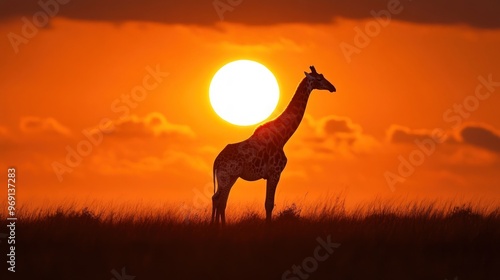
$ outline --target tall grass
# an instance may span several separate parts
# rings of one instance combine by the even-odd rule
[[[313,255],[319,238],[330,238],[341,245],[329,258],[308,275],[308,279],[446,279],[500,279],[500,207],[496,204],[429,201],[387,201],[379,200],[350,209],[346,209],[344,197],[333,197],[321,201],[302,203],[287,203],[277,208],[271,226],[265,223],[263,209],[255,205],[231,209],[229,223],[224,229],[209,225],[210,209],[194,209],[188,212],[180,205],[117,204],[81,203],[70,203],[60,206],[19,209],[17,235],[18,274],[24,279],[112,279],[111,271],[126,267],[127,273],[141,279],[281,279],[283,272]]]

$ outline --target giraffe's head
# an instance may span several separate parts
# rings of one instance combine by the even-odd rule
[[[331,92],[336,92],[336,90],[335,86],[328,81],[322,74],[317,73],[315,68],[314,66],[310,66],[310,68],[312,72],[310,73],[304,72],[307,78],[312,85],[312,89],[325,90],[327,90]]]

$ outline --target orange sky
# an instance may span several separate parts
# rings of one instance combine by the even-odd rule
[[[205,188],[208,197],[212,190],[211,166],[217,154],[226,144],[241,141],[251,135],[256,126],[240,127],[225,122],[213,112],[208,99],[208,88],[211,78],[221,66],[235,59],[252,59],[265,65],[276,75],[282,93],[278,107],[270,118],[276,117],[286,106],[309,65],[313,65],[337,87],[337,93],[313,92],[301,126],[285,147],[288,163],[277,190],[277,201],[319,197],[346,191],[348,200],[355,202],[381,197],[394,198],[482,198],[498,202],[500,198],[500,120],[498,116],[500,84],[500,31],[498,22],[468,18],[462,22],[444,11],[442,21],[417,18],[421,10],[406,7],[393,20],[373,32],[368,42],[347,58],[340,46],[355,45],[356,30],[375,25],[369,11],[387,9],[385,0],[378,6],[329,17],[326,13],[316,18],[310,6],[305,18],[295,15],[301,10],[292,4],[280,20],[273,22],[264,14],[259,25],[259,10],[245,1],[224,13],[224,20],[220,20],[213,6],[204,4],[202,11],[190,0],[191,13],[202,15],[199,23],[188,13],[184,22],[169,12],[173,20],[148,19],[141,14],[110,9],[96,15],[87,14],[70,3],[62,5],[48,24],[17,45],[11,43],[13,33],[23,35],[23,15],[29,18],[42,8],[24,9],[16,7],[0,13],[0,70],[1,118],[0,123],[1,167],[14,166],[18,169],[18,194],[26,202],[76,199],[151,200],[196,204]],[[263,203],[265,181],[245,183],[240,179],[233,188],[229,205],[244,201]],[[87,139],[84,133],[97,128],[101,122],[113,125],[114,130],[92,144],[90,151],[71,167],[67,161],[68,149],[76,150]],[[147,87],[140,100],[125,101],[139,87]],[[431,139],[432,131],[437,128],[445,132],[441,144]],[[409,161],[411,166],[398,171],[401,161]],[[427,144],[428,151],[422,151],[414,140]],[[72,172],[54,171],[54,165]],[[456,107],[465,102],[462,112]]]

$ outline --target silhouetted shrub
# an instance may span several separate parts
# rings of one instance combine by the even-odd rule
[[[300,215],[301,209],[298,208],[294,202],[293,204],[287,207],[281,211],[277,213],[276,220],[279,221],[296,221],[300,220]]]

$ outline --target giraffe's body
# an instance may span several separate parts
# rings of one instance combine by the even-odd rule
[[[267,180],[266,200],[265,204],[267,221],[270,221],[273,208],[275,192],[280,176],[286,165],[287,159],[283,150],[285,144],[297,129],[303,117],[310,94],[313,89],[327,89],[333,92],[336,88],[326,80],[311,67],[312,73],[308,74],[299,85],[290,103],[282,114],[272,121],[258,127],[250,138],[241,142],[227,145],[219,154],[215,160],[213,169],[214,175],[214,192],[216,179],[218,188],[213,198],[212,222],[221,220],[225,224],[225,210],[230,190],[238,178],[250,181],[262,179]]]

